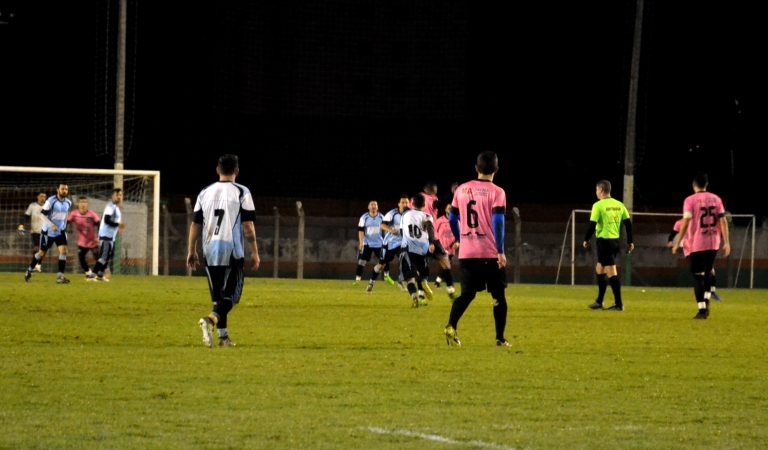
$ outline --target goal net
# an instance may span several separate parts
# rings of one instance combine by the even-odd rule
[[[635,251],[630,255],[626,255],[626,234],[622,226],[621,252],[617,259],[620,277],[625,285],[654,286],[690,286],[690,274],[687,263],[681,251],[673,256],[667,245],[670,234],[676,221],[682,217],[682,213],[664,213],[632,212],[632,216]],[[729,214],[727,216],[729,223],[731,254],[725,259],[720,251],[715,264],[718,285],[725,287],[741,287],[752,288],[754,284],[755,244],[755,234],[756,216],[749,214]],[[597,259],[594,244],[588,250],[582,247],[583,237],[589,222],[590,210],[573,210],[567,222],[563,238],[555,283],[570,281],[572,285],[594,283],[594,269]]]
[[[87,197],[89,208],[101,218],[106,203],[110,200],[114,188],[122,186],[124,198],[121,210],[125,227],[115,243],[115,254],[112,264],[112,272],[119,273],[157,275],[159,251],[159,177],[160,171],[22,167],[0,166],[0,271],[23,271],[30,262],[33,252],[33,245],[30,231],[30,217],[25,214],[30,204],[35,202],[39,193],[46,193],[46,198],[55,194],[60,183],[67,184],[74,211],[77,207],[79,197]],[[71,223],[67,229],[68,247],[67,272],[80,272],[77,256],[77,232]],[[42,272],[57,271],[58,250],[48,252],[42,262]],[[89,253],[88,262],[91,266],[95,262]],[[23,223],[24,231],[18,230]]]

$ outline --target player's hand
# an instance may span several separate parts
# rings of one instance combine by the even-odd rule
[[[590,248],[590,245],[589,241],[583,241],[583,248],[588,249]]]
[[[187,265],[190,269],[195,270],[199,267],[199,260],[196,250],[195,252],[189,253],[187,257]]]
[[[504,253],[500,253],[498,254],[497,255],[497,261],[499,268],[505,268],[507,264],[507,259],[505,254]]]
[[[260,264],[260,257],[257,252],[256,254],[251,254],[251,269],[256,272],[259,268]]]
[[[727,243],[723,245],[723,254],[726,258],[727,257],[730,255],[731,251],[731,247],[729,243]]]
[[[629,243],[628,245],[627,254],[631,254],[634,251],[635,247],[634,243]]]
[[[679,247],[678,245],[673,245],[671,248],[671,252],[674,256],[675,255]]]
[[[58,232],[59,230],[59,228],[57,226],[53,225],[51,229],[52,229],[53,232]]]
[[[435,246],[435,244],[429,244],[428,251],[428,253],[433,254],[434,254]]]

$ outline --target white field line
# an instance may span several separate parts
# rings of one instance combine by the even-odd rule
[[[368,431],[375,434],[388,435],[397,435],[417,438],[429,441],[452,445],[470,446],[480,448],[500,450],[515,450],[514,448],[492,443],[475,440],[467,441],[462,441],[434,434],[428,434],[410,430],[400,429],[393,430],[372,426],[367,428]]]

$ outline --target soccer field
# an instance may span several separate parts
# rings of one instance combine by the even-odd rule
[[[722,303],[713,302],[710,320],[691,320],[696,311],[691,289],[624,288],[625,312],[596,312],[588,309],[597,287],[510,285],[507,291],[509,306],[507,333],[512,349],[495,348],[490,295],[479,294],[458,326],[463,348],[447,347],[442,333],[451,304],[441,288],[430,306],[412,310],[407,294],[380,281],[372,294],[346,281],[247,279],[243,301],[230,315],[229,330],[237,348],[204,348],[196,321],[211,309],[205,278],[116,276],[111,283],[95,284],[76,278],[68,285],[56,285],[52,274],[35,275],[27,285],[21,273],[0,274],[0,295],[5,325],[0,333],[0,428],[0,448],[380,448],[389,449],[460,448],[765,448],[768,444],[768,325],[768,291],[721,289]]]

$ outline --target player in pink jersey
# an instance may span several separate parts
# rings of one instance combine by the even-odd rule
[[[670,250],[674,243],[675,239],[678,235],[681,229],[685,219],[680,219],[675,222],[671,231],[668,237],[667,246]],[[715,269],[713,266],[712,270],[712,274],[710,292],[710,296],[717,301],[722,301],[722,300],[716,291],[716,276]],[[684,245],[684,240],[683,240],[680,245]]]
[[[671,248],[672,254],[676,253],[682,240],[683,252],[689,260],[690,269],[694,279],[694,292],[698,310],[694,319],[707,319],[709,315],[709,300],[711,296],[710,290],[712,283],[714,262],[722,240],[723,248],[723,254],[727,257],[730,253],[729,230],[724,207],[720,197],[707,191],[708,179],[707,174],[699,173],[694,177],[693,184],[694,193],[685,199],[683,207],[683,222],[680,231]]]
[[[98,252],[99,244],[96,233],[96,226],[100,221],[99,215],[90,210],[87,197],[81,196],[78,199],[78,209],[71,212],[68,217],[68,223],[74,224],[77,234],[78,256],[80,265],[84,273],[87,275],[92,273],[86,259],[88,252],[91,252],[94,258],[98,258]]]
[[[478,292],[488,289],[494,301],[493,312],[496,336],[496,345],[502,347],[511,347],[504,335],[506,325],[507,305],[505,294],[507,261],[504,248],[506,195],[504,190],[492,182],[498,168],[498,157],[493,151],[485,151],[478,154],[476,166],[478,177],[457,187],[452,203],[449,221],[455,238],[460,242],[458,256],[461,262],[461,295],[453,302],[447,326],[444,331],[448,345],[462,345],[456,333],[458,322]]]

